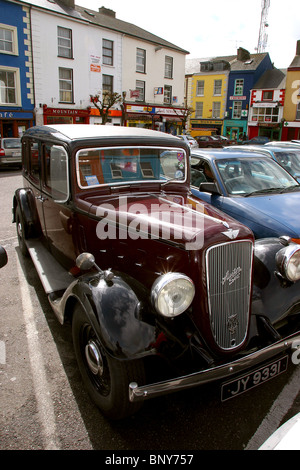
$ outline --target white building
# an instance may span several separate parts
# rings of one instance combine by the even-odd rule
[[[91,101],[91,96],[99,95],[101,101],[104,91],[120,94],[123,102],[114,105],[109,111],[109,124],[118,125],[125,123],[132,126],[152,127],[168,131],[180,131],[182,122],[180,118],[184,113],[184,93],[185,57],[188,52],[132,24],[117,19],[115,12],[104,7],[100,8],[98,12],[74,5],[74,0],[61,0],[57,3],[53,0],[14,0],[29,7],[29,26],[31,30],[35,97],[36,124],[71,123],[103,123],[98,110]]]

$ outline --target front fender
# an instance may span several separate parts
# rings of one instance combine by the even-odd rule
[[[72,286],[68,295],[77,297],[85,311],[86,314],[92,324],[100,342],[110,355],[119,358],[129,358],[131,359],[141,357],[151,352],[152,345],[155,341],[155,325],[146,322],[142,318],[148,308],[149,300],[149,296],[144,287],[134,280],[123,274],[114,274],[112,281],[106,281],[102,276],[96,275],[92,277],[82,277]],[[148,318],[154,318],[151,314]]]
[[[286,281],[279,276],[278,269],[276,263],[276,253],[284,247],[278,238],[269,238],[255,241],[253,281],[253,290],[252,313],[254,314],[266,316],[273,325],[277,323],[291,313],[300,313],[300,281],[293,283]]]

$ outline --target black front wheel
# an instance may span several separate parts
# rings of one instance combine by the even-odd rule
[[[87,390],[93,401],[100,409],[104,415],[111,419],[122,419],[137,412],[141,408],[141,403],[131,403],[129,400],[129,382],[136,382],[140,385],[145,384],[145,375],[144,366],[142,361],[120,361],[108,355],[104,350],[98,339],[90,322],[81,306],[77,305],[74,311],[72,323],[72,334],[75,353],[80,371]]]

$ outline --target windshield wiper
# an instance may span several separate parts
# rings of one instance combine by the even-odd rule
[[[300,192],[300,186],[299,184],[295,184],[295,185],[290,186],[282,189],[281,193],[297,190],[299,190]]]
[[[281,191],[286,189],[281,187],[280,188],[276,187],[273,188],[266,188],[254,191],[250,193],[245,195],[245,197],[248,197],[257,194],[261,194],[275,192],[283,192]]]

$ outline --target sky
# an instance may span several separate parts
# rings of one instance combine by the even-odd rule
[[[216,56],[234,55],[239,47],[243,47],[253,54],[257,52],[262,6],[263,0],[129,0],[75,0],[75,4],[97,11],[102,6],[116,11],[116,18],[136,25],[186,50],[190,53],[186,58],[206,58]],[[267,31],[268,41],[265,52],[269,52],[271,60],[276,68],[287,68],[294,58],[296,51],[296,44],[300,37],[299,0],[270,0],[267,19],[268,25]]]

